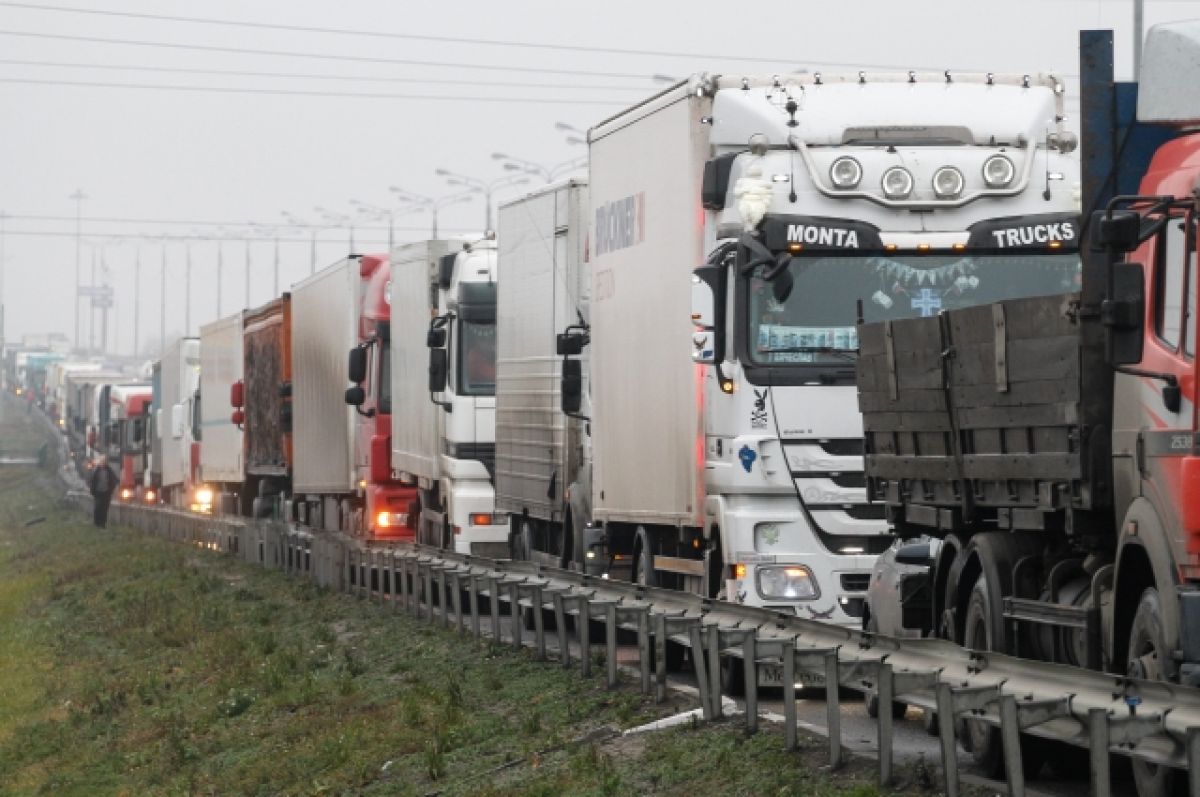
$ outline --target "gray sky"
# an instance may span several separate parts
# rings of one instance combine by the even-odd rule
[[[349,199],[395,208],[389,184],[434,197],[457,191],[433,172],[440,167],[487,180],[508,174],[491,155],[496,150],[550,166],[585,154],[585,147],[568,144],[556,121],[584,128],[657,89],[654,74],[782,72],[802,68],[838,72],[838,62],[880,67],[1076,73],[1078,29],[1104,27],[1117,31],[1119,77],[1131,71],[1132,12],[1129,0],[904,0],[811,1],[736,5],[712,2],[466,0],[441,2],[269,0],[28,0],[33,9],[0,4],[0,206],[4,219],[6,333],[10,341],[26,333],[73,330],[75,189],[83,188],[82,282],[89,283],[93,255],[106,261],[117,296],[116,347],[123,354],[133,350],[134,256],[142,257],[141,343],[158,339],[162,246],[154,237],[177,236],[166,244],[167,336],[183,331],[185,249],[192,249],[192,327],[216,318],[216,242],[200,239],[186,246],[178,236],[215,236],[225,222],[223,315],[244,306],[245,221],[282,225],[284,209],[315,224],[315,205],[354,215]],[[397,34],[693,54],[689,57],[549,49],[294,31],[71,13],[50,6]],[[310,256],[307,229],[281,231],[281,287],[308,275]],[[251,246],[251,306],[272,298],[272,242],[263,236]],[[20,36],[12,32],[340,56],[326,59]],[[467,233],[483,227],[484,202],[478,198],[441,211],[442,232]],[[1200,16],[1200,0],[1146,0],[1146,24]],[[14,82],[19,80],[283,90],[303,94],[227,93]],[[319,231],[318,268],[346,253],[345,228]],[[429,225],[428,212],[397,217],[397,240],[422,238]],[[356,232],[360,252],[385,249],[386,221]],[[308,92],[439,96],[457,99],[318,96]],[[164,69],[286,73],[305,77],[198,74]],[[441,62],[460,66],[401,64],[396,60]],[[84,304],[82,327],[86,344],[89,314]]]

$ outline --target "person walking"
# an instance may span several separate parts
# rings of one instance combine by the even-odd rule
[[[107,517],[113,493],[117,487],[119,479],[109,463],[106,455],[100,459],[91,476],[89,486],[94,499],[94,523],[97,528],[106,528]]]

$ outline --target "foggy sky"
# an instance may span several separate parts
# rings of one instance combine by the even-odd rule
[[[389,184],[436,197],[456,192],[433,169],[441,167],[486,180],[507,174],[490,154],[497,151],[551,165],[586,154],[585,147],[568,144],[556,121],[583,129],[662,87],[650,75],[685,77],[693,72],[778,73],[804,68],[832,73],[843,63],[899,68],[1076,74],[1078,29],[1102,27],[1117,31],[1117,77],[1130,77],[1132,4],[1123,0],[904,0],[759,2],[755,3],[527,0],[439,2],[232,0],[59,0],[43,4],[321,27],[705,54],[704,58],[626,55],[262,30],[0,7],[0,30],[387,58],[625,73],[638,77],[605,77],[334,61],[31,38],[0,34],[0,60],[392,77],[615,87],[600,90],[223,76],[0,64],[0,210],[10,216],[4,222],[6,337],[17,342],[24,333],[72,331],[76,252],[73,191],[83,189],[83,283],[89,284],[93,257],[106,260],[117,295],[115,349],[133,353],[134,257],[142,259],[140,343],[147,358],[158,339],[162,236],[225,234],[222,316],[244,307],[245,225],[221,230],[202,221],[283,225],[282,210],[317,223],[316,205],[358,217],[348,199],[397,208]],[[216,317],[216,243],[210,239],[184,244],[178,237],[166,243],[167,337],[183,332],[185,250],[192,249],[192,330]],[[443,100],[257,95],[8,83],[5,79],[285,89],[300,91],[444,95],[475,99]],[[309,232],[292,229],[277,234],[299,240],[280,244],[282,288],[309,274]],[[272,245],[269,234],[251,245],[251,307],[272,298]],[[466,234],[483,228],[482,197],[441,211],[442,233]],[[1146,0],[1146,24],[1200,16],[1200,2]],[[347,253],[347,230],[320,230],[317,268]],[[398,217],[398,241],[424,238],[430,217],[425,213]],[[358,251],[384,250],[386,221],[356,232]],[[485,97],[571,99],[572,105],[480,101]],[[83,303],[83,339],[87,341],[88,311]],[[134,222],[101,222],[89,218],[140,219]],[[497,199],[518,195],[520,187],[498,193]]]

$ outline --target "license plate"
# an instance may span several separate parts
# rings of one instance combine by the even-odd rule
[[[781,664],[758,664],[758,683],[760,687],[783,687],[783,668]],[[806,687],[823,687],[825,683],[824,674],[795,670],[795,680],[798,684],[802,683]]]

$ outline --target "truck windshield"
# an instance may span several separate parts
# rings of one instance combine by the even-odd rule
[[[985,304],[1001,300],[1072,292],[1080,289],[1080,260],[1077,253],[1049,253],[936,255],[892,252],[885,255],[795,256],[788,267],[795,287],[783,303],[774,298],[771,285],[761,278],[761,268],[749,277],[748,352],[754,364],[834,364],[852,359],[858,346],[856,326],[857,305],[861,300],[865,322],[935,315],[942,310]]]
[[[463,320],[461,324],[461,332],[458,356],[460,377],[457,389],[458,395],[477,395],[490,396],[495,394],[496,354],[496,332],[494,323]]]
[[[141,418],[136,418],[125,421],[126,438],[124,442],[124,447],[125,453],[134,453],[140,450],[143,442],[144,426],[144,420]]]

